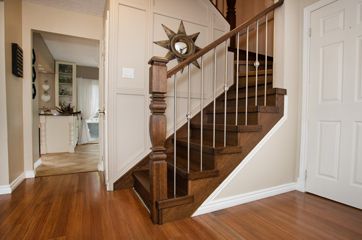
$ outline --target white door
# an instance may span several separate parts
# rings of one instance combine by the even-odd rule
[[[338,0],[311,13],[310,78],[308,96],[308,115],[307,174],[306,191],[346,204],[362,209],[362,23],[362,0]]]

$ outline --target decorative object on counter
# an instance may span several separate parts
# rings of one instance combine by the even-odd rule
[[[73,114],[74,112],[74,107],[69,104],[60,103],[60,106],[55,108],[57,109],[56,110],[61,114]]]
[[[12,73],[17,77],[23,78],[23,51],[21,47],[17,44],[16,43],[12,43]]]
[[[49,96],[49,91],[50,87],[48,79],[47,81],[46,79],[42,85],[43,93],[41,97],[41,100],[46,103],[47,102],[49,102],[51,98],[50,94]]]
[[[47,102],[49,102],[51,98],[49,94],[48,93],[44,93],[41,97],[41,100],[46,103]]]
[[[40,110],[40,114],[51,114],[52,113],[51,109],[50,109],[46,107],[42,107]]]
[[[36,70],[35,66],[36,62],[36,56],[34,48],[32,51],[32,98],[35,99],[37,94],[36,83]]]
[[[158,41],[154,42],[156,44],[164,48],[169,50],[165,57],[170,61],[176,58],[179,63],[201,49],[195,45],[195,41],[196,41],[200,33],[195,33],[191,35],[187,35],[183,22],[181,20],[179,28],[177,33],[176,33],[164,25],[162,23],[162,26],[169,39],[167,40]],[[197,60],[191,63],[198,68],[201,68]]]
[[[48,91],[50,88],[49,81],[47,80],[46,79],[42,85],[42,87],[44,91]]]

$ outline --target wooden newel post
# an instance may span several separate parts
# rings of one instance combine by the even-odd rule
[[[156,205],[157,201],[167,199],[167,165],[166,158],[167,158],[165,145],[166,137],[166,126],[167,126],[165,113],[167,106],[165,101],[167,90],[167,65],[168,61],[166,58],[154,57],[149,62],[150,66],[149,75],[150,79],[149,88],[149,92],[151,96],[151,101],[150,106],[151,114],[149,124],[149,130],[152,147],[151,148],[151,154],[149,155],[150,183],[151,216],[154,223],[159,223],[158,211]]]

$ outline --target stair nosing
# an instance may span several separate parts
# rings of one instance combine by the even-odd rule
[[[241,153],[242,151],[242,147],[240,146],[231,146],[221,147],[217,146],[214,148],[210,145],[203,145],[203,151],[215,154],[228,154]],[[190,148],[199,149],[200,149],[200,144],[190,141]],[[186,145],[187,147],[187,140],[183,138],[179,139],[177,139],[177,143],[179,143],[182,145]],[[228,148],[230,152],[227,151],[227,147]],[[232,150],[229,149],[232,148]]]
[[[262,126],[263,125],[258,124],[248,125],[237,125],[227,124],[226,131],[231,132],[236,132],[240,133],[247,132],[255,132],[261,130]],[[224,124],[215,124],[215,127],[216,131],[224,131]],[[211,130],[209,129],[213,129],[213,124],[209,123],[203,123],[204,129]],[[191,128],[195,128],[199,129],[201,128],[201,124],[199,123],[191,123]]]
[[[279,113],[279,107],[277,106],[249,106],[248,109],[248,113]],[[220,114],[225,112],[223,108],[222,107],[218,107],[217,109],[216,107],[216,114]],[[240,113],[245,113],[245,108],[244,106],[240,106],[238,110],[239,115]],[[229,108],[228,108],[226,112],[229,113],[235,113],[235,109]],[[207,110],[206,109],[205,114],[213,114],[213,110]]]

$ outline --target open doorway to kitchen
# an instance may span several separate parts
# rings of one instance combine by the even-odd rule
[[[99,71],[100,61],[100,41],[40,31],[32,31],[33,49],[32,60],[33,70],[33,139],[40,158],[35,162],[36,176],[45,176],[67,174],[83,172],[98,171],[101,160],[100,151],[100,133],[99,120],[100,98],[100,75]]]

